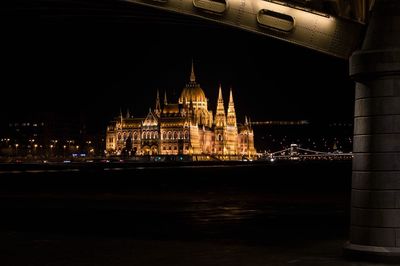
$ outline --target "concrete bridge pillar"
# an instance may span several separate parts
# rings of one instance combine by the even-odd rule
[[[350,59],[350,76],[356,81],[354,131],[352,186],[350,239],[345,246],[345,254],[369,260],[400,261],[400,0],[376,0],[363,44],[361,50],[354,52]]]

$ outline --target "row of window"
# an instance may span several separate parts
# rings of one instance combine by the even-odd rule
[[[163,132],[162,137],[162,139],[166,140],[177,139],[189,139],[189,132],[187,131],[183,132],[177,131],[169,131],[167,132]],[[146,132],[142,132],[142,139],[158,139],[159,136],[157,131],[144,131]],[[122,133],[124,134],[119,133],[117,139],[119,140],[123,139],[125,140],[130,137],[132,138],[132,133]],[[133,140],[137,140],[138,138],[138,132],[134,131],[136,132],[133,132]],[[113,138],[109,138],[109,142],[113,142]]]
[[[183,132],[177,131],[170,132],[172,131],[164,132],[166,131],[164,131],[162,135],[162,139],[189,139],[189,135],[188,131]]]

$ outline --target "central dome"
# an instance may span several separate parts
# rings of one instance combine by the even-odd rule
[[[193,103],[206,102],[207,100],[203,91],[198,84],[188,84],[183,90],[180,96],[179,101],[180,103],[184,103],[188,104],[192,101]],[[190,85],[194,85],[195,86],[190,86]]]
[[[206,107],[207,105],[207,100],[204,93],[199,84],[196,83],[194,71],[193,60],[192,62],[191,73],[190,77],[190,81],[183,90],[179,98],[179,103],[182,104],[190,104],[190,101],[194,103],[196,108],[201,106],[202,107]]]

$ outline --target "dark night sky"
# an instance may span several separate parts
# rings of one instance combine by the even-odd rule
[[[40,16],[21,14],[16,11],[7,18],[3,34],[1,94],[2,104],[0,108],[2,123],[36,113],[47,113],[79,121],[79,117],[84,117],[92,129],[103,129],[109,119],[119,113],[120,106],[124,110],[129,107],[134,115],[144,115],[154,103],[156,89],[167,90],[170,99],[177,96],[189,78],[191,59],[194,58],[197,79],[209,99],[213,111],[215,107],[218,84],[222,83],[226,102],[228,98],[228,89],[232,85],[239,120],[243,120],[243,115],[248,114],[255,120],[284,119],[301,119],[339,121],[352,121],[353,110],[354,84],[348,77],[348,62],[304,48],[240,30],[175,16],[171,17],[166,13],[145,9],[137,9],[135,15],[121,18],[117,16],[110,17],[81,15],[67,16],[52,15],[53,9]]]

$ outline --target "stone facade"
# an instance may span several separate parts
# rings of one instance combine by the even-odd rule
[[[219,91],[216,114],[214,118],[212,111],[208,109],[208,100],[200,86],[196,81],[192,63],[192,69],[189,82],[183,89],[177,103],[169,103],[165,94],[163,104],[161,104],[158,90],[154,110],[150,109],[146,117],[142,118],[133,117],[128,113],[124,118],[121,113],[115,120],[110,122],[107,128],[106,141],[106,150],[109,155],[120,155],[125,153],[131,155],[204,155],[217,156],[223,159],[227,156],[240,156],[253,157],[256,153],[254,146],[254,134],[247,117],[244,124],[238,124],[237,122],[232,90],[230,92],[227,114],[225,112],[221,85]]]

